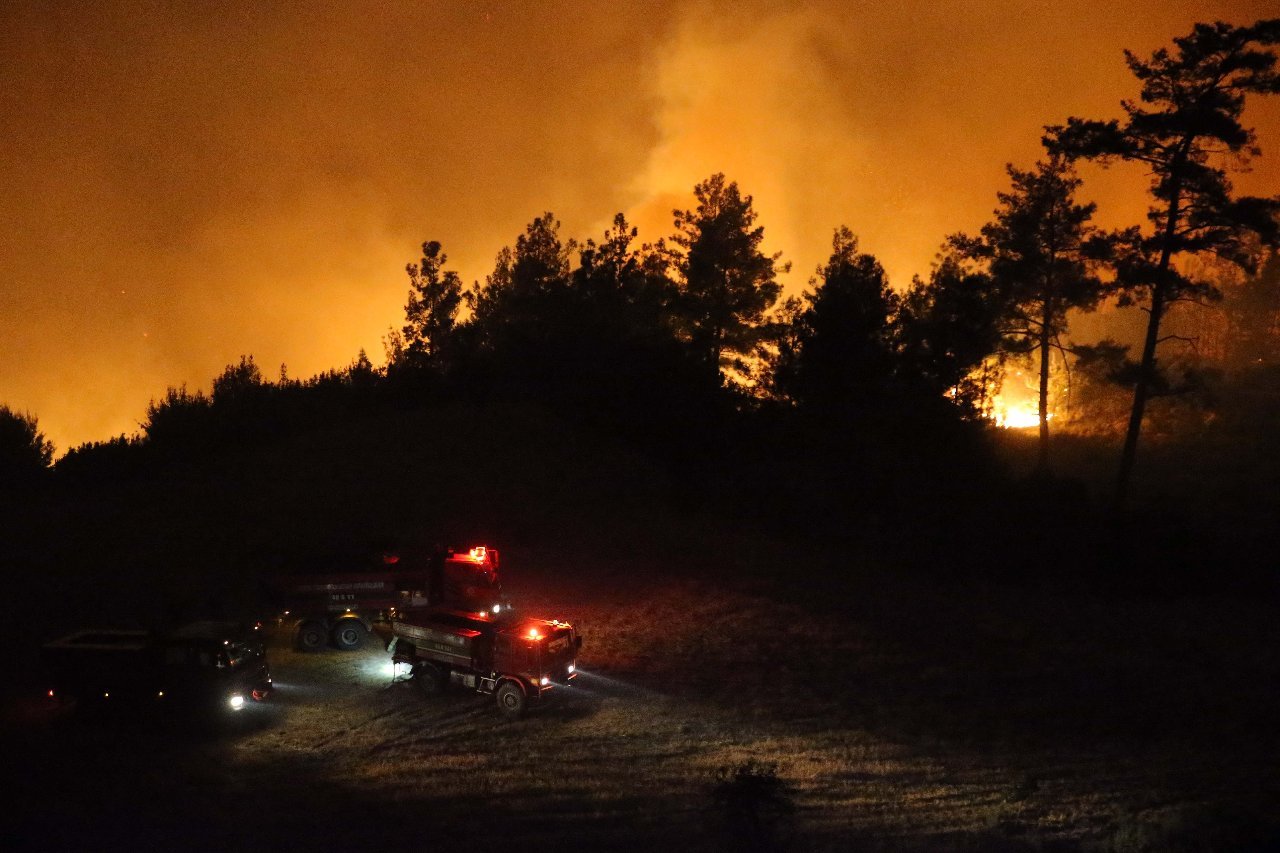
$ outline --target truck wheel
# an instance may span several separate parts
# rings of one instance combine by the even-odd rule
[[[344,619],[334,626],[332,633],[332,640],[335,647],[340,650],[347,651],[358,649],[362,645],[366,635],[363,625],[357,619]]]
[[[324,647],[328,638],[327,632],[323,623],[316,621],[309,621],[300,625],[297,631],[296,640],[297,647],[300,651],[309,652],[317,651]]]
[[[444,692],[446,683],[446,673],[439,667],[430,663],[420,663],[414,670],[414,682],[423,695],[429,697],[439,696]]]
[[[497,704],[501,712],[509,718],[514,719],[521,717],[525,711],[527,702],[525,693],[520,686],[511,681],[506,681],[497,689],[496,696]]]

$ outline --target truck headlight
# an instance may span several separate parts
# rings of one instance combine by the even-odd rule
[[[576,663],[570,663],[567,667],[567,673],[574,673],[576,670]]]
[[[245,699],[243,695],[239,694],[234,694],[229,697],[228,703],[232,710],[239,710],[243,708],[245,704]]]
[[[540,680],[540,686],[546,686],[550,684],[550,678],[547,676],[542,676]]]

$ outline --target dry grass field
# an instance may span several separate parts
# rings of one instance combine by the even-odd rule
[[[1280,626],[1271,603],[1198,599],[1153,603],[1034,591],[911,584],[859,565],[810,567],[802,553],[757,551],[643,560],[513,549],[504,555],[508,591],[524,610],[571,620],[585,633],[580,679],[520,722],[503,721],[489,699],[460,690],[431,700],[387,676],[387,656],[374,638],[361,652],[302,655],[277,636],[271,643],[277,695],[226,723],[188,733],[162,721],[89,720],[51,713],[29,697],[6,704],[5,763],[19,789],[6,804],[5,850],[501,850],[572,846],[576,850],[1263,850],[1280,842],[1280,691]]]

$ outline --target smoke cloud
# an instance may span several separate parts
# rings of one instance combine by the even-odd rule
[[[1004,163],[1027,165],[1038,156],[1041,127],[1070,115],[1109,116],[1136,90],[1120,51],[1149,52],[1204,19],[1248,22],[1269,13],[1263,2],[1186,2],[632,3],[391,2],[382,4],[104,2],[90,5],[12,0],[0,9],[0,183],[0,402],[34,413],[59,449],[136,430],[147,403],[171,386],[203,387],[240,354],[253,354],[268,375],[284,363],[295,378],[349,363],[362,348],[377,362],[385,331],[400,324],[407,286],[403,270],[426,238],[439,240],[467,281],[484,277],[496,252],[544,209],[556,212],[569,236],[594,236],[618,210],[628,212],[648,241],[669,233],[671,208],[689,205],[693,183],[721,170],[754,196],[769,247],[795,263],[787,286],[797,292],[824,257],[835,225],[848,224],[900,285],[926,272],[945,234],[981,227],[1005,183]],[[1249,112],[1268,157],[1237,182],[1243,190],[1274,193],[1280,184],[1280,107],[1267,103]],[[1086,189],[1116,225],[1142,216],[1141,175],[1090,172]]]

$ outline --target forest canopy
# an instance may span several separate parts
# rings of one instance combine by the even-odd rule
[[[1051,433],[1123,435],[1119,497],[1125,496],[1144,423],[1158,436],[1273,418],[1280,335],[1280,199],[1235,196],[1228,175],[1262,150],[1242,119],[1245,101],[1280,90],[1275,64],[1280,20],[1250,25],[1203,24],[1146,58],[1126,54],[1140,100],[1122,100],[1124,121],[1071,119],[1045,130],[1043,158],[1029,165],[1010,164],[989,223],[976,233],[944,235],[932,272],[910,282],[890,282],[879,259],[861,249],[854,227],[835,226],[829,255],[800,295],[784,299],[779,277],[790,268],[782,254],[764,251],[766,220],[745,188],[724,174],[714,173],[692,187],[692,207],[672,210],[670,234],[647,244],[621,212],[600,235],[565,235],[554,212],[539,213],[497,256],[485,279],[466,286],[439,240],[424,241],[418,261],[408,263],[405,314],[389,329],[381,366],[361,351],[350,364],[304,380],[291,378],[283,364],[274,380],[247,354],[214,379],[210,391],[170,388],[148,407],[139,434],[71,449],[56,466],[68,472],[118,471],[136,457],[172,461],[222,449],[255,446],[366,418],[460,402],[520,401],[567,414],[585,428],[622,437],[666,467],[695,472],[739,458],[756,459],[820,446],[836,467],[878,481],[910,455],[922,471],[988,464],[974,437],[993,423],[1037,427],[1037,471],[1052,474]],[[1078,162],[1140,161],[1152,171],[1150,222],[1112,231],[1099,229]],[[30,418],[5,412],[6,464],[48,473],[53,451]],[[1142,341],[1076,338],[1072,327],[1085,312],[1125,310],[1144,310],[1149,323]]]

